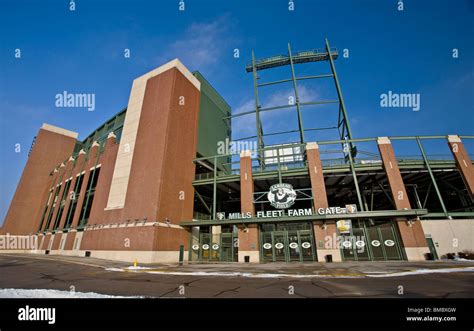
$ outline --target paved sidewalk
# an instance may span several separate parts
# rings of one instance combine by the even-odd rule
[[[474,261],[460,261],[448,260],[413,262],[402,261],[352,262],[323,263],[319,262],[293,263],[266,263],[262,264],[238,263],[190,263],[186,262],[181,266],[177,264],[147,264],[139,263],[136,269],[132,263],[91,258],[53,255],[21,254],[1,254],[3,255],[18,256],[36,259],[44,259],[84,265],[103,268],[109,271],[144,272],[149,273],[177,275],[222,276],[266,277],[270,278],[277,277],[379,277],[387,276],[408,275],[419,273],[443,272],[474,272]]]
[[[413,262],[351,262],[326,264],[322,263],[302,263],[286,264],[280,263],[258,264],[187,264],[183,266],[159,264],[147,265],[140,264],[136,270],[128,263],[89,258],[25,254],[10,254],[2,253],[0,257],[0,297],[71,297],[75,293],[84,297],[107,295],[120,296],[136,296],[158,298],[345,298],[351,297],[378,298],[386,297],[401,298],[474,298],[474,263],[464,261]],[[65,295],[72,287],[74,293]],[[399,293],[401,285],[403,289],[403,296]]]

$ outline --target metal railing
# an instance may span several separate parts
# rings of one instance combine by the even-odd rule
[[[294,169],[302,169],[307,168],[306,157],[305,144],[291,144],[270,146],[259,149],[252,155],[252,172],[257,173],[269,171],[284,171]],[[334,149],[324,150],[320,149],[321,159],[323,168],[346,166],[350,166],[347,154],[343,149]],[[352,158],[354,166],[358,166],[362,165],[366,166],[383,164],[380,155],[373,153],[365,152],[361,150],[357,153],[363,156],[356,156]],[[376,142],[378,138],[359,138],[355,139],[326,141],[316,141],[321,148],[327,145],[335,145],[344,146],[344,144],[354,143]],[[216,177],[239,175],[240,161],[225,162],[229,169],[217,169],[216,173]],[[424,159],[422,154],[418,155],[396,155],[397,161],[401,164],[424,164]],[[440,164],[445,163],[449,164],[454,162],[453,156],[449,154],[426,154],[427,162],[434,162]],[[434,139],[447,140],[447,136],[395,136],[387,138],[393,141],[404,140],[423,140]],[[207,161],[212,164],[221,158],[229,159],[238,154],[225,154],[198,158],[193,161]],[[200,180],[213,179],[215,174],[212,171],[205,173],[196,174],[195,179]],[[282,155],[274,154],[269,155],[269,151],[278,151],[284,148],[294,149],[292,153]],[[340,157],[328,158],[323,157],[329,154],[340,154]],[[474,139],[474,136],[460,136],[461,139]],[[468,153],[471,159],[474,160],[474,154]]]

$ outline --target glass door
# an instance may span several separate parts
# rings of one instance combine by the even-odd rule
[[[199,260],[202,261],[209,261],[211,256],[211,235],[208,233],[201,233],[200,235],[200,239]]]
[[[291,262],[296,261],[301,261],[301,248],[298,233],[297,231],[289,231],[291,232],[287,232],[288,243],[289,259],[287,259]]]
[[[287,261],[287,233],[284,231],[276,231],[272,233],[273,248],[274,256],[274,261]]]
[[[401,256],[400,247],[396,236],[394,231],[392,222],[388,222],[379,225],[378,228],[380,236],[383,241],[383,247],[385,251],[386,259],[389,260],[400,260]]]
[[[315,249],[315,245],[313,244],[313,240],[312,231],[310,230],[299,230],[298,233],[300,247],[301,253],[301,260],[304,261],[314,261],[316,255],[314,249]]]
[[[353,228],[352,231],[352,247],[353,247],[356,258],[359,261],[366,261],[370,260],[369,250],[368,250],[366,242],[366,237],[365,232],[363,227],[359,227],[357,228]]]
[[[233,253],[233,234],[231,233],[222,233],[221,236],[221,251],[220,255],[221,261],[228,262],[232,262],[234,254]]]
[[[269,262],[274,260],[273,253],[273,245],[272,232],[263,232],[261,238],[263,239],[261,240],[262,246],[261,250],[262,254],[262,260],[266,262]]]
[[[385,260],[385,258],[383,246],[383,241],[379,234],[378,227],[370,225],[366,227],[368,236],[368,240],[369,246],[372,252],[373,259],[376,260]]]

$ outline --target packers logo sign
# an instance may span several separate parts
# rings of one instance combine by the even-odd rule
[[[296,199],[296,193],[293,188],[290,184],[281,183],[277,184],[271,186],[267,195],[268,200],[273,207],[280,209],[284,209],[288,208],[293,205]]]

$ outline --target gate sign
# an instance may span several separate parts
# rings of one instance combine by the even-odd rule
[[[285,209],[291,207],[294,203],[296,199],[296,193],[293,188],[292,185],[284,183],[280,183],[271,186],[267,195],[267,197],[272,206],[279,209]]]
[[[275,248],[280,249],[281,249],[285,246],[281,243],[277,243],[276,245],[275,243]]]
[[[264,249],[269,249],[273,246],[269,243],[265,243],[263,246]]]
[[[209,249],[209,245],[208,244],[204,244],[203,246],[202,244],[202,249],[204,250],[208,250]]]
[[[198,250],[199,249],[199,245],[198,244],[194,244],[193,246],[192,244],[192,249],[194,250]]]
[[[302,247],[306,249],[312,246],[311,245],[309,242],[303,242],[302,245]]]
[[[213,250],[218,250],[219,249],[219,245],[217,244],[213,244],[212,247]]]

